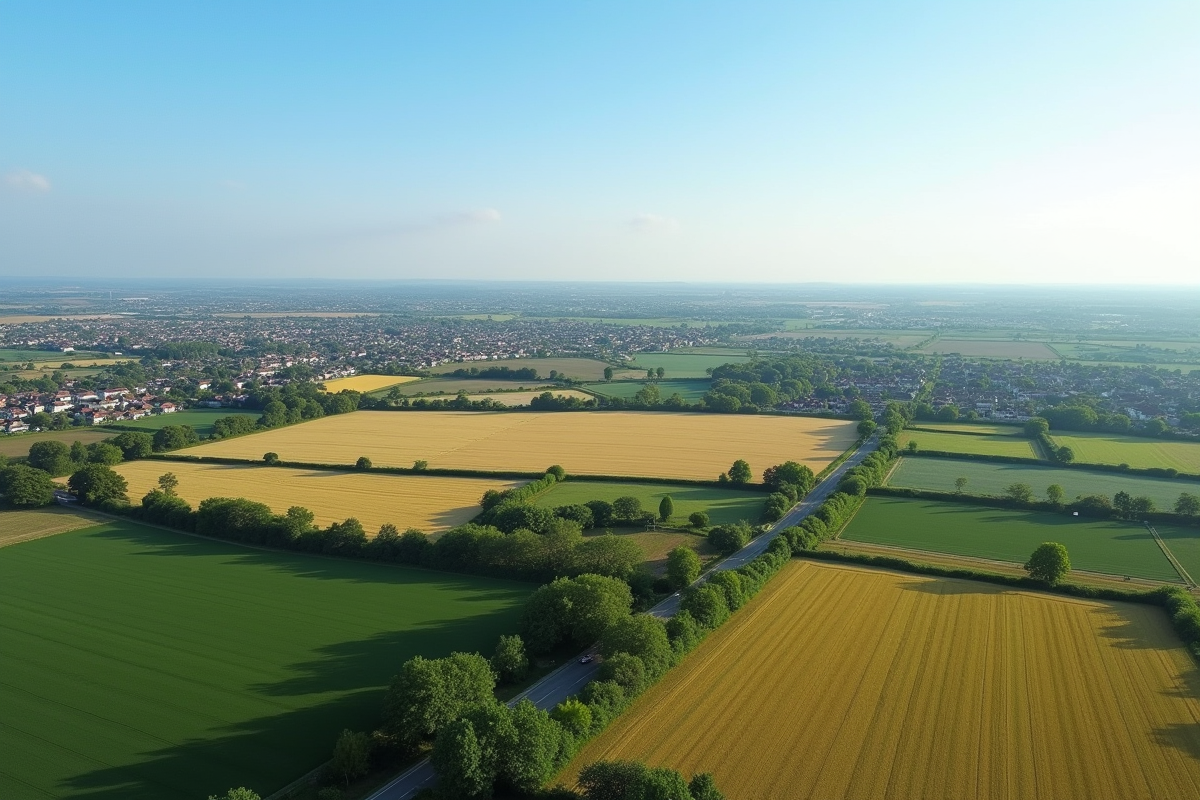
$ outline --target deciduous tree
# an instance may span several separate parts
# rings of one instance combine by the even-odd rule
[[[668,580],[674,589],[681,589],[691,584],[699,577],[701,569],[701,561],[695,550],[685,545],[681,545],[671,550],[668,555],[666,572]]]
[[[1046,542],[1038,546],[1024,566],[1030,577],[1044,582],[1051,585],[1058,583],[1069,573],[1071,566],[1066,547],[1060,543]]]

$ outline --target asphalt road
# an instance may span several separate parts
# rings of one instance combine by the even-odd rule
[[[763,553],[780,531],[797,524],[816,509],[835,489],[845,472],[860,463],[876,447],[877,439],[873,437],[816,487],[797,505],[768,531],[757,537],[736,553],[721,561],[709,572],[736,569]],[[597,662],[581,664],[577,656],[508,702],[511,706],[526,698],[540,709],[550,710],[567,698],[579,692],[587,682],[595,677],[599,666]],[[436,775],[429,760],[425,759],[409,768],[370,796],[367,800],[406,800],[424,788],[434,786]],[[677,612],[682,597],[677,593],[656,605],[648,613],[664,619],[670,618]],[[697,583],[701,583],[707,578],[702,576]]]

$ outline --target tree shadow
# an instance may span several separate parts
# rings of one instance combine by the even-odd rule
[[[1200,723],[1190,722],[1188,723],[1173,723],[1165,727],[1155,729],[1151,734],[1158,745],[1175,748],[1195,760],[1200,760]]]
[[[928,580],[910,580],[897,584],[902,590],[942,596],[967,595],[995,595],[1018,591],[1012,588],[968,579],[930,576]]]

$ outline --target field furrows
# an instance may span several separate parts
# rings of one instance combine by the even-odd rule
[[[1200,676],[1158,608],[1077,600],[855,568],[807,563],[793,565],[760,597],[709,640],[578,756],[562,778],[569,785],[579,765],[601,758],[637,758],[691,772],[711,771],[730,799],[784,797],[829,798],[1115,798],[1196,796],[1200,789]]]

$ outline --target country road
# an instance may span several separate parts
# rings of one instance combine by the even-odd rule
[[[816,509],[835,489],[845,472],[860,463],[877,445],[877,437],[872,437],[841,465],[824,479],[798,504],[769,530],[754,539],[736,553],[719,562],[696,582],[703,583],[713,572],[738,568],[763,553],[780,531],[797,524]],[[510,706],[526,698],[540,709],[550,710],[568,697],[577,693],[595,676],[599,665],[595,661],[584,665],[575,657],[511,700]],[[406,800],[424,788],[431,787],[436,781],[436,774],[427,758],[406,770],[367,798],[367,800]],[[667,620],[678,611],[682,596],[678,592],[657,604],[647,613]]]

